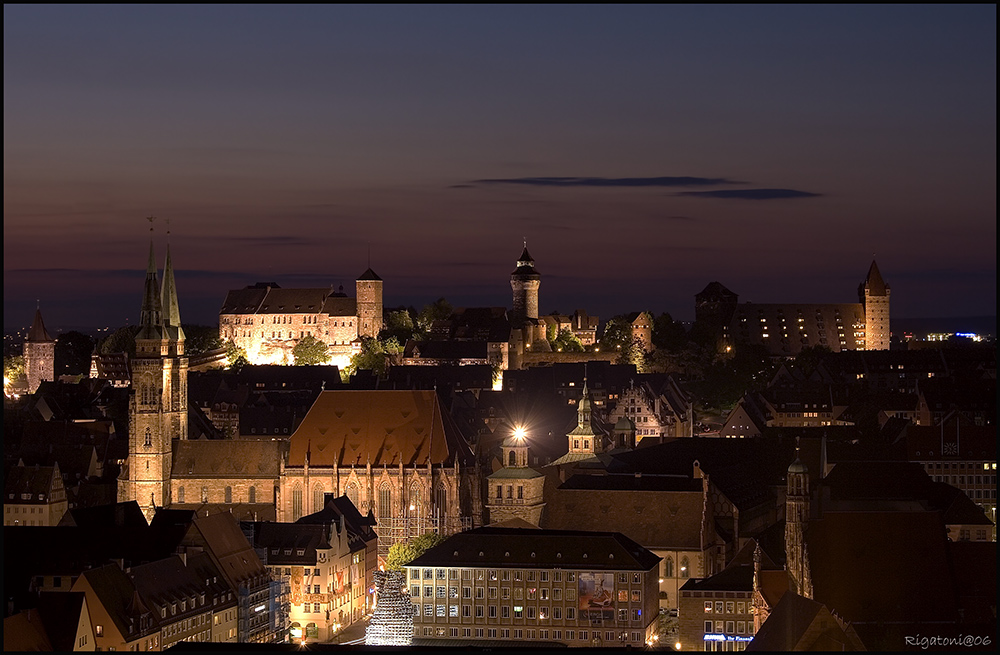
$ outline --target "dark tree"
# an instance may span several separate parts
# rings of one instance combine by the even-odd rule
[[[198,355],[225,347],[220,337],[218,327],[202,325],[184,325],[183,328],[185,335],[185,353],[188,355]]]
[[[104,354],[127,353],[130,358],[135,356],[136,347],[135,340],[135,336],[138,332],[140,326],[125,326],[118,329],[102,341],[99,346],[99,353]]]
[[[654,319],[652,331],[652,344],[657,350],[664,349],[674,352],[678,352],[685,348],[688,342],[688,336],[684,327],[680,322],[674,321],[669,313],[662,313]]]
[[[440,298],[432,304],[425,305],[421,310],[417,318],[418,327],[423,331],[428,331],[434,321],[446,319],[453,313],[453,306],[443,298]]]
[[[56,338],[55,353],[55,375],[75,375],[88,374],[90,370],[91,356],[94,350],[95,341],[92,337],[77,331],[71,331],[60,335]]]

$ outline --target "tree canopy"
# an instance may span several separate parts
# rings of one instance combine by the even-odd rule
[[[553,341],[551,340],[552,350],[559,352],[584,352],[584,347],[579,338],[567,329],[563,329],[558,334]]]
[[[386,565],[389,570],[399,569],[420,556],[428,550],[444,542],[446,538],[438,533],[429,532],[404,542],[396,542],[390,548],[386,560]]]
[[[311,335],[307,335],[300,340],[294,347],[292,352],[295,366],[321,365],[327,363],[330,358],[328,347],[325,343],[317,339]]]
[[[226,350],[226,355],[229,369],[239,370],[244,366],[250,364],[246,351],[242,348],[238,346],[230,339],[225,341],[223,346]]]
[[[89,335],[76,331],[70,331],[59,335],[56,339],[54,358],[55,375],[85,375],[90,372],[91,356],[94,350],[94,339]]]
[[[185,334],[185,353],[188,355],[199,355],[224,347],[224,345],[219,333],[219,328],[215,326],[211,326],[190,324],[182,326]]]
[[[429,329],[434,321],[446,319],[453,313],[453,306],[443,298],[440,298],[433,303],[424,306],[419,313],[417,317],[417,324],[420,329],[425,332]]]
[[[346,375],[353,375],[360,369],[371,370],[379,376],[384,376],[386,368],[386,356],[400,353],[402,349],[395,337],[379,338],[361,337],[361,351],[352,356],[350,363],[346,370]]]

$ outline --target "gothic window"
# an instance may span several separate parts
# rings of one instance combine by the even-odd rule
[[[313,513],[319,511],[323,508],[324,492],[324,488],[318,484],[313,487],[313,506],[310,508]]]
[[[185,487],[181,485],[178,489],[178,503],[184,504],[185,500]]]
[[[409,509],[412,515],[416,516],[420,516],[422,512],[420,487],[417,482],[413,482],[410,487],[409,492]]]
[[[680,578],[690,578],[690,572],[689,561],[687,557],[683,557],[681,563]]]
[[[232,486],[226,486],[224,492],[225,503],[232,503]]]
[[[295,521],[302,517],[302,490],[300,486],[296,485],[292,492],[292,520]]]
[[[359,491],[357,485],[352,482],[347,485],[346,494],[353,504],[360,509],[359,500]]]
[[[519,485],[517,488],[517,498],[519,499],[523,499],[523,486]]]
[[[252,504],[257,502],[256,499],[256,486],[250,486],[248,494],[248,502]]]
[[[392,514],[392,493],[391,488],[388,482],[384,482],[379,490],[378,515],[381,518],[390,518]]]
[[[669,578],[674,577],[674,565],[673,561],[671,557],[667,557],[664,561],[664,577]]]
[[[438,512],[441,517],[445,517],[447,510],[447,490],[443,484],[439,484],[435,496],[435,504]]]
[[[512,467],[516,466],[516,454],[514,450],[509,451],[509,463],[508,465]]]

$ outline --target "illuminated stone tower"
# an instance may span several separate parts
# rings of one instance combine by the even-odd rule
[[[383,327],[383,306],[382,302],[383,280],[369,267],[356,281],[356,288],[358,331],[358,337],[376,337]]]
[[[538,291],[540,284],[540,274],[534,269],[535,264],[525,245],[523,251],[517,262],[517,267],[512,273],[510,282],[513,293],[513,303],[512,322],[514,326],[519,326],[524,323],[526,319],[538,319]]]
[[[863,304],[865,315],[865,350],[888,350],[890,346],[890,320],[889,316],[890,286],[884,282],[874,259],[865,281],[859,285],[859,300]]]
[[[538,526],[543,508],[544,474],[528,466],[528,445],[524,428],[518,428],[502,442],[501,449],[503,467],[488,477],[489,499],[487,506],[489,510],[489,522],[493,524],[516,518]]]
[[[136,354],[131,363],[132,387],[130,394],[130,423],[128,477],[120,487],[119,500],[136,500],[149,520],[156,508],[170,506],[170,479],[173,439],[187,439],[187,377],[188,359],[184,355],[184,335],[181,325],[172,265],[168,246],[162,287],[158,284],[155,257],[151,240],[140,320],[140,329],[136,336]]]
[[[791,590],[808,598],[812,597],[811,581],[804,541],[804,532],[809,519],[809,475],[808,470],[799,457],[799,449],[797,445],[795,459],[787,470],[785,532],[786,567],[790,580]]]
[[[46,330],[41,316],[40,309],[36,309],[34,320],[23,346],[28,393],[35,393],[43,380],[54,381],[54,357],[55,341]]]

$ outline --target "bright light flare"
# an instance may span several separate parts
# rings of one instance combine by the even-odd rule
[[[522,426],[516,426],[513,434],[514,438],[520,441],[526,439],[526,429]]]

